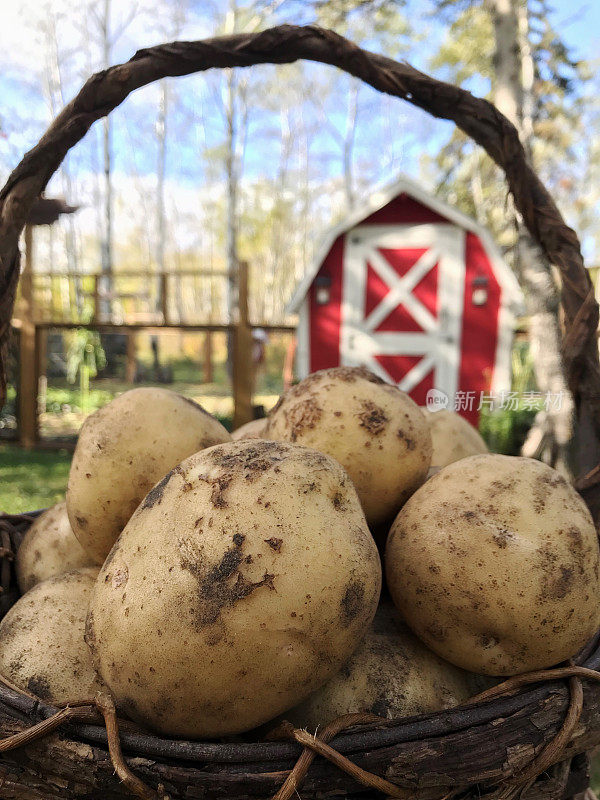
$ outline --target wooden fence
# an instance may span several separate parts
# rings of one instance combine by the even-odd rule
[[[155,333],[169,329],[191,332],[227,332],[233,336],[233,365],[232,383],[234,406],[234,428],[253,418],[252,397],[254,377],[252,329],[259,328],[275,332],[296,330],[288,320],[278,324],[249,318],[248,264],[240,262],[236,276],[231,277],[225,270],[194,270],[145,272],[131,271],[92,274],[32,272],[31,227],[25,230],[25,261],[13,326],[19,336],[19,372],[17,392],[19,442],[26,447],[33,447],[39,442],[38,391],[44,368],[45,338],[49,329],[69,330],[85,327],[100,332],[126,334],[128,338],[126,374],[132,379],[135,361],[135,334],[141,331]],[[236,299],[231,315],[227,309],[227,291],[234,291]]]

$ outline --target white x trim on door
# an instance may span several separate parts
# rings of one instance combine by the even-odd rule
[[[342,364],[349,365],[363,364],[389,382],[390,376],[377,360],[376,355],[421,355],[421,360],[403,376],[398,385],[405,391],[410,391],[434,368],[434,386],[453,397],[458,387],[465,269],[463,230],[451,224],[424,224],[391,226],[361,226],[347,233],[345,244],[340,342]],[[436,318],[411,292],[437,263],[438,267],[438,313]],[[379,332],[375,330],[398,305],[403,305],[423,330],[419,332]],[[379,304],[364,317],[368,267],[369,263],[390,290]],[[409,248],[426,250],[403,276],[399,275],[382,253],[381,249],[400,250]]]

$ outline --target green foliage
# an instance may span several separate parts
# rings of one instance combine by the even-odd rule
[[[74,410],[84,410],[80,404],[82,399],[80,390],[71,388],[68,386],[62,386],[50,385],[47,390],[46,395],[46,411],[50,413],[59,413],[67,407]],[[116,396],[116,392],[105,389],[94,388],[89,390],[86,403],[85,410],[88,414],[109,403]]]
[[[533,359],[531,353],[529,342],[520,340],[514,343],[511,357],[512,379],[512,391],[522,395],[528,392],[536,391],[537,388],[535,383]]]
[[[281,394],[283,390],[283,383],[282,374],[283,366],[287,349],[287,337],[271,337],[268,345],[265,351],[265,362],[263,367],[259,373],[256,389],[256,394]]]
[[[106,366],[106,357],[100,341],[100,336],[97,332],[82,328],[80,328],[66,335],[67,339],[67,380],[74,384],[82,370],[86,371],[90,379],[96,377],[99,371]]]
[[[105,367],[107,362],[105,353],[101,343],[100,336],[97,332],[81,328],[69,333],[67,351],[67,380],[73,384],[79,375],[80,391],[80,403],[82,410],[87,411],[89,406],[90,384],[90,378],[96,377],[98,371]]]
[[[170,361],[169,364],[172,370],[174,384],[202,385],[204,387],[208,386],[203,379],[203,369],[200,363],[190,358],[178,358]],[[227,373],[226,363],[223,361],[213,360],[213,385],[217,385],[225,392],[229,391],[229,379]]]
[[[10,382],[7,387],[7,398],[3,407],[0,411],[0,429],[2,426],[2,420],[5,420],[9,417],[15,417],[17,412],[16,407],[16,387]]]
[[[45,450],[25,451],[16,447],[1,446],[0,451],[0,510],[12,513],[21,513],[47,507],[63,499],[65,493],[71,457],[66,450],[57,451]]]
[[[528,409],[524,408],[512,409],[507,408],[492,410],[484,406],[480,414],[479,431],[492,452],[508,455],[519,455],[522,446],[535,417],[538,409]]]
[[[590,759],[590,787],[594,793],[600,792],[600,757],[596,755]]]
[[[534,63],[533,98],[533,161],[536,169],[553,194],[571,211],[571,223],[578,210],[575,189],[586,181],[573,180],[581,161],[578,149],[588,138],[582,120],[585,109],[584,97],[588,94],[589,68],[585,63],[574,61],[560,34],[554,27],[547,0],[528,0],[530,29],[529,42]],[[490,229],[509,257],[516,241],[516,233],[509,205],[504,177],[489,157],[462,132],[456,129],[429,166],[437,173],[440,191],[443,196]],[[437,0],[436,4],[449,24],[447,35],[431,63],[433,68],[447,79],[491,98],[495,74],[494,61],[495,43],[491,16],[483,2],[464,3],[451,0]]]
[[[446,37],[437,53],[431,60],[431,68],[436,71],[445,70],[454,83],[463,84],[478,75],[491,82],[493,75],[494,33],[490,16],[481,5],[474,4],[468,6],[451,21]]]
[[[224,415],[217,412],[212,415],[230,432],[232,431],[233,427],[233,417],[230,415]]]
[[[308,8],[308,16],[298,22],[316,21],[324,27],[331,28],[344,35],[359,41],[371,36],[376,37],[381,48],[382,40],[393,47],[401,46],[399,40],[409,33],[410,27],[406,16],[402,13],[407,4],[406,0],[314,0],[308,3],[295,3],[306,13]],[[389,48],[383,48],[387,53]]]
[[[511,358],[512,366],[512,381],[511,390],[517,394],[520,400],[517,408],[510,407],[491,409],[487,405],[483,407],[480,416],[479,430],[492,452],[508,455],[519,455],[528,432],[538,411],[543,407],[543,398],[523,404],[522,399],[523,395],[538,391],[534,379],[533,362],[528,341],[518,341],[514,344]]]

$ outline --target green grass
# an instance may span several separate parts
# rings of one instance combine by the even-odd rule
[[[529,430],[535,418],[537,411],[542,407],[540,403],[538,408],[520,408],[513,410],[507,408],[490,411],[485,405],[480,412],[479,431],[492,452],[507,455],[519,455]]]
[[[66,488],[71,455],[64,450],[55,451],[47,450],[39,450],[27,451],[20,448],[8,446],[0,446],[0,511],[11,513],[20,513],[46,507],[63,499]]]
[[[600,791],[600,755],[597,751],[593,751],[593,754],[590,760],[590,786],[597,795]]]

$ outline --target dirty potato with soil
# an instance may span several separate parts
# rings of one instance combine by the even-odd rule
[[[469,674],[445,661],[422,644],[419,640],[387,605],[380,606],[371,627],[360,646],[337,674],[322,687],[300,704],[282,715],[296,726],[314,730],[345,714],[364,711],[391,719],[424,713],[455,706],[467,700],[472,694],[472,680]]]
[[[487,453],[488,449],[485,442],[477,430],[458,413],[445,409],[433,412],[424,409],[431,435],[433,448],[431,463],[433,467],[442,467],[469,456]]]
[[[262,439],[266,438],[265,434],[266,432],[267,420],[265,417],[260,419],[252,420],[236,429],[231,435],[232,440],[236,441],[242,439]]]
[[[94,561],[82,547],[73,532],[68,517],[64,500],[44,512],[31,525],[18,549],[15,560],[17,580],[21,594],[25,593],[38,583],[49,578],[80,567],[93,565]]]
[[[343,465],[353,481],[369,524],[376,525],[392,518],[405,501],[423,483],[430,465],[432,448],[428,425],[420,409],[406,393],[383,381],[365,368],[339,367],[316,372],[293,387],[282,397],[270,415],[266,434],[269,439],[288,441],[312,447],[333,457]]]
[[[98,568],[82,568],[38,583],[10,609],[0,624],[0,673],[17,686],[51,704],[58,705],[91,698],[102,688],[102,684],[92,665],[91,654],[84,640],[84,632],[89,600],[98,572]]]
[[[81,429],[70,469],[67,493],[67,510],[73,530],[84,549],[101,565],[118,536],[140,502],[155,483],[180,461],[199,450],[230,440],[230,435],[220,423],[192,400],[162,388],[137,388],[124,393],[87,418]]]
[[[391,529],[386,548],[386,576],[393,600],[414,632],[439,655],[463,668],[492,675],[509,675],[552,666],[574,655],[600,627],[599,543],[590,513],[575,489],[557,472],[542,463],[530,459],[489,454],[472,456],[447,466],[425,483],[402,508]]]
[[[236,733],[253,728],[295,704],[334,674],[359,644],[375,613],[382,581],[379,557],[350,478],[335,460],[315,450],[279,442],[244,440],[203,450],[178,465],[153,488],[131,518],[101,570],[90,605],[86,637],[94,655],[94,663],[124,712],[163,734],[188,737],[211,737]]]

